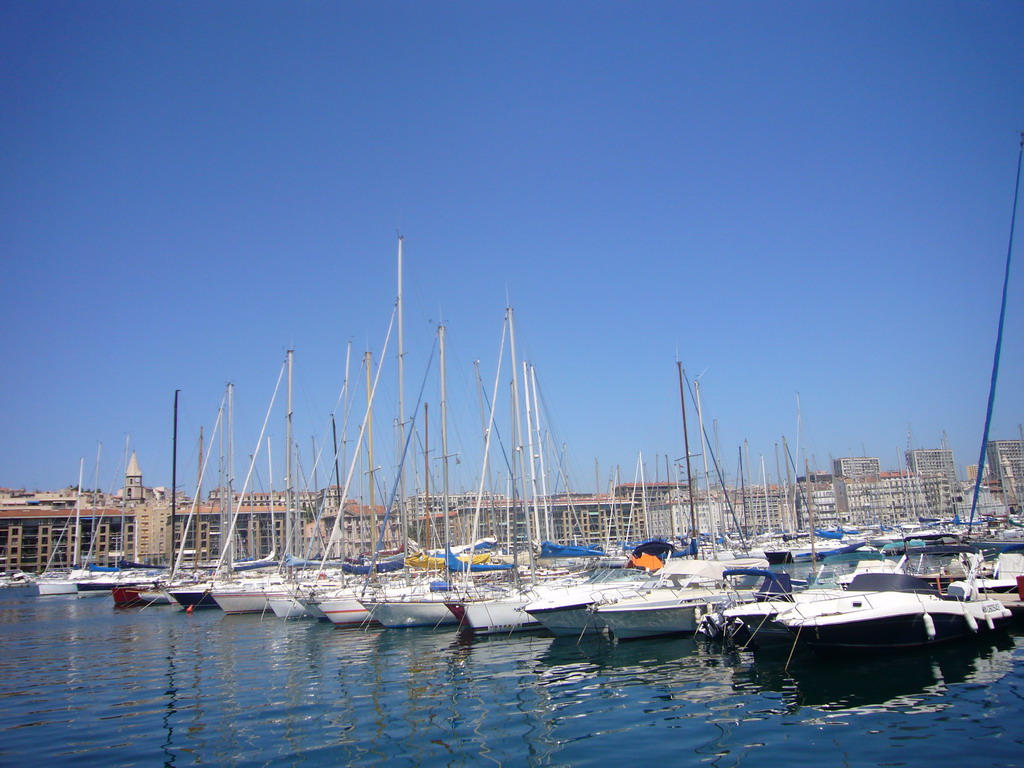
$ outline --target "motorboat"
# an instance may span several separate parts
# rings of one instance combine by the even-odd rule
[[[998,601],[977,597],[977,587],[970,581],[962,582],[943,596],[931,581],[899,573],[864,573],[856,576],[842,593],[829,599],[794,603],[788,609],[777,614],[775,621],[786,627],[798,642],[815,649],[834,652],[881,651],[925,646],[948,641],[959,640],[1005,627],[1011,619],[1011,612]]]

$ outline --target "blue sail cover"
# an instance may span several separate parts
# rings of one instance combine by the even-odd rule
[[[170,566],[145,563],[140,563],[121,560],[117,562],[118,568],[125,569],[150,569],[165,570]]]
[[[405,566],[403,560],[389,560],[377,563],[372,569],[374,573],[383,573],[392,572],[400,570]],[[341,565],[342,571],[348,574],[361,575],[368,575],[371,571],[371,565],[358,565],[347,563]]]
[[[324,561],[321,559],[309,559],[299,558],[289,554],[284,559],[283,564],[285,567],[298,568],[318,568],[322,565],[326,567],[340,567],[344,564],[340,561]]]
[[[101,566],[90,563],[85,567],[89,572],[106,573],[115,573],[120,571],[120,568],[116,567],[111,567]]]
[[[269,567],[277,567],[281,564],[277,561],[272,561],[261,560],[238,564],[236,563],[233,567],[233,571],[240,572],[252,570],[256,570]]]
[[[450,571],[465,572],[488,572],[510,570],[515,566],[512,564],[495,564],[489,563],[473,564],[461,561],[448,549],[446,552],[446,563],[447,567]]]
[[[820,529],[816,529],[815,534],[821,538],[833,540],[841,540],[844,534],[842,530],[836,531],[832,531]]]
[[[604,551],[599,547],[590,547],[570,545],[561,545],[548,541],[543,541],[541,545],[540,557],[545,558],[593,557],[596,556],[604,556]]]

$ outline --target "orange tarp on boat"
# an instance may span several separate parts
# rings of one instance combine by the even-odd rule
[[[627,567],[633,567],[643,569],[653,573],[662,568],[664,564],[660,559],[653,555],[648,553],[643,553],[639,556],[632,556],[627,563]]]

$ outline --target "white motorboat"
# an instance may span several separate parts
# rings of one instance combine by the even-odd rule
[[[814,649],[837,652],[878,651],[917,647],[964,638],[1002,628],[1010,622],[1011,614],[999,601],[979,598],[972,582],[963,582],[950,590],[951,594],[941,595],[931,582],[912,576],[895,573],[865,573],[855,577],[843,593],[831,599],[796,603],[776,616],[776,620],[794,634],[796,640]]]

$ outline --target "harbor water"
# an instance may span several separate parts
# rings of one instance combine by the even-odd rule
[[[477,765],[508,766],[708,765],[717,766],[938,766],[955,760],[981,766],[1024,766],[1024,634],[1016,628],[992,638],[880,658],[832,660],[787,648],[771,652],[732,650],[691,637],[621,642],[602,637],[577,640],[535,634],[474,638],[452,629],[336,629],[329,624],[256,615],[227,616],[217,610],[186,614],[175,606],[117,609],[109,598],[38,597],[32,588],[0,590],[0,765],[149,766],[444,766]]]

